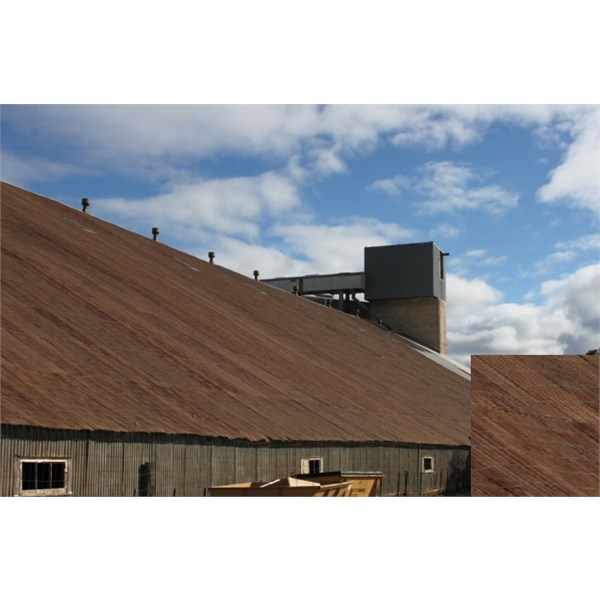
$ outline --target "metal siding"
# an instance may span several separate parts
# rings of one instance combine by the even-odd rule
[[[328,275],[310,275],[293,278],[279,278],[275,279],[261,280],[263,283],[291,293],[295,286],[300,294],[333,293],[348,290],[363,290],[365,285],[365,275],[362,271],[358,273],[340,273]]]
[[[335,471],[342,470],[341,465],[341,448],[333,446],[329,448],[329,465],[330,463],[329,469]]]
[[[181,443],[173,444],[162,444],[157,457],[157,495],[163,495],[158,492],[164,490],[164,495],[179,496],[184,496],[186,485],[185,477],[186,453],[186,445]]]
[[[111,442],[90,440],[89,447],[89,456],[94,458],[90,460],[87,474],[88,488],[93,496],[120,496],[123,492],[123,444],[118,442]]]
[[[366,470],[367,456],[367,448],[361,446],[353,448],[352,456],[352,469],[357,471]]]
[[[449,493],[456,493],[456,486],[462,484],[468,464],[469,448],[417,447],[382,445],[313,445],[296,443],[288,446],[238,443],[211,443],[197,438],[173,437],[141,434],[102,434],[95,431],[89,442],[79,434],[78,439],[69,440],[67,431],[46,432],[33,430],[18,437],[4,434],[0,440],[2,485],[0,489],[3,496],[13,494],[13,462],[15,456],[71,458],[71,487],[74,495],[102,496],[139,495],[139,467],[147,462],[155,465],[154,494],[164,496],[202,496],[208,487],[251,480],[266,481],[299,473],[301,458],[322,457],[324,471],[347,470],[383,471],[385,475],[382,487],[382,495],[414,495],[427,492],[446,493],[446,482],[450,481]],[[434,458],[434,474],[421,474],[421,458],[430,455]]]
[[[321,276],[308,276],[303,278],[302,293],[333,293],[346,290],[363,290],[365,285],[365,273],[352,273],[350,274],[336,274]]]
[[[75,494],[75,486],[79,486],[79,478],[74,474],[80,472],[81,466],[73,455],[73,447],[78,443],[68,439],[61,439],[60,431],[53,431],[46,436],[42,436],[29,432],[27,436],[21,438],[4,435],[0,436],[0,447],[2,467],[1,472],[2,477],[1,492],[2,496],[12,496],[14,492],[15,477],[14,468],[15,458],[71,458],[70,490]]]
[[[281,290],[289,292],[293,292],[294,286],[298,287],[300,278],[293,278],[289,279],[285,278],[281,278],[283,279],[260,280],[264,283]]]
[[[275,448],[276,464],[276,477],[278,478],[285,477],[289,475],[289,464],[290,466],[289,452],[288,448],[282,447]],[[298,463],[298,471],[300,467],[299,460]]]
[[[429,243],[408,244],[365,248],[364,255],[366,279],[366,285],[365,298],[369,300],[374,299],[388,299],[437,296],[445,299],[445,282],[441,281],[439,269],[439,249],[434,243]],[[438,263],[435,262],[435,256],[438,256]]]
[[[71,444],[71,457],[72,461],[71,476],[71,480],[72,492],[74,496],[81,496],[85,495],[86,479],[87,445],[87,440],[82,439],[78,440],[74,440]]]
[[[419,479],[420,469],[419,465],[420,455],[420,448],[406,448],[404,452],[402,452],[404,469],[406,474],[408,473],[407,483],[405,493],[409,496],[419,495]]]
[[[203,496],[206,489],[214,485],[223,485],[232,481],[224,481],[226,474],[227,449],[221,446],[217,446],[205,444],[196,444],[190,443],[186,448],[185,475],[185,494],[188,496]],[[230,451],[230,461],[233,465],[233,455]]]
[[[235,478],[235,452],[233,448],[229,446],[216,445],[212,447],[212,469],[211,486],[224,485],[236,483]]]
[[[256,448],[250,447],[234,447],[235,465],[235,473],[234,477],[236,482],[251,481],[257,481],[256,454]]]
[[[339,448],[340,464],[340,470],[353,470],[352,461],[352,449],[348,446],[342,446]]]
[[[271,448],[265,447],[260,447],[256,449],[256,481],[271,481],[277,478],[276,471],[276,454]]]
[[[382,456],[381,447],[368,447],[366,453],[364,470],[369,471],[374,471],[381,470]]]
[[[139,471],[141,466],[146,463],[151,462],[153,457],[150,453],[150,449],[148,444],[138,442],[136,436],[135,441],[131,441],[123,443],[123,460],[124,466],[121,487],[123,496],[139,496],[140,492],[140,478]]]

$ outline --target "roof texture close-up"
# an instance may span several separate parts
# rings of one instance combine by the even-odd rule
[[[178,433],[249,440],[380,441],[462,445],[469,443],[469,379],[443,366],[443,359],[432,360],[402,337],[358,319],[279,290],[157,242],[131,232],[63,204],[3,183],[1,190],[2,246],[2,393],[0,409],[2,423],[64,429]]]
[[[478,496],[599,496],[599,355],[580,356],[472,356],[472,494]]]

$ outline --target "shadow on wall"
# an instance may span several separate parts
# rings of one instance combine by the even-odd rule
[[[155,496],[155,487],[154,483],[155,467],[154,463],[147,462],[140,465],[138,472],[138,496]]]
[[[448,477],[446,485],[446,490],[445,495],[450,496],[471,496],[471,453],[470,450],[464,463],[459,456],[455,454],[452,459],[449,465]]]

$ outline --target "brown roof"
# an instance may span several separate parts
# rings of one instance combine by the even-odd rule
[[[599,490],[599,356],[472,356],[472,494],[479,496],[598,496]]]
[[[196,434],[246,440],[381,441],[467,445],[469,432],[469,381],[418,351],[404,339],[359,320],[188,255],[60,203],[2,183],[2,422],[52,428]]]

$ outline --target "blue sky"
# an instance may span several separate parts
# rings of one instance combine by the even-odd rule
[[[219,264],[250,276],[258,268],[262,277],[361,270],[363,246],[434,240],[449,253],[448,308],[449,354],[466,363],[473,353],[581,353],[599,345],[600,267],[600,214],[598,156],[599,114],[597,106],[496,105],[233,105],[196,106],[192,105],[9,105],[2,108],[2,179],[78,207],[82,196],[91,198],[93,214],[146,236],[157,225],[163,242],[205,259],[209,250],[215,250]]]

